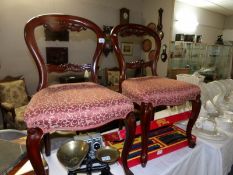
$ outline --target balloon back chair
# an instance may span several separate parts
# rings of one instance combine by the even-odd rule
[[[142,25],[136,24],[117,25],[111,32],[111,38],[114,48],[120,67],[120,91],[124,95],[128,97],[133,101],[135,108],[139,109],[140,113],[140,117],[142,130],[142,142],[141,163],[143,167],[146,166],[147,161],[148,133],[150,129],[150,122],[154,117],[154,112],[156,107],[160,106],[179,105],[187,101],[191,101],[192,105],[192,111],[187,127],[186,131],[189,147],[194,147],[196,143],[192,140],[191,131],[193,126],[199,114],[201,105],[200,98],[200,91],[199,87],[188,83],[162,77],[158,77],[156,70],[160,52],[161,44],[160,38],[156,32]],[[132,37],[136,37],[135,42],[141,41],[137,38],[139,37],[143,43],[147,40],[149,44],[143,45],[142,49],[145,51],[145,56],[147,53],[149,58],[144,60],[144,62],[132,62],[132,58],[130,62],[126,61],[130,59],[127,52],[128,52],[127,48],[121,47],[120,42],[125,41],[131,41]],[[147,76],[131,78],[127,78],[126,74],[126,70],[131,69],[137,69],[140,68],[152,70],[151,71],[152,76]],[[137,42],[134,47],[141,48],[136,46]],[[144,52],[138,54],[144,54]],[[128,40],[125,38],[128,37]]]
[[[110,90],[102,86],[97,84],[97,67],[104,44],[104,35],[99,27],[94,23],[86,19],[80,17],[60,14],[49,14],[35,17],[28,21],[24,30],[25,41],[38,69],[39,77],[38,91],[33,96],[25,111],[25,120],[28,130],[26,144],[28,156],[36,174],[44,175],[45,173],[42,163],[40,153],[40,143],[43,138],[45,142],[45,152],[47,156],[50,155],[49,133],[59,130],[74,131],[86,131],[106,125],[115,120],[124,120],[126,127],[126,138],[122,154],[123,166],[126,174],[132,174],[128,167],[127,158],[134,138],[135,130],[135,118],[133,112],[133,104],[130,99],[119,93]],[[95,37],[94,42],[95,44],[93,56],[90,57],[91,67],[79,64],[53,65],[53,69],[57,69],[76,70],[76,71],[89,69],[91,72],[91,78],[92,82],[88,82],[59,84],[48,86],[48,72],[51,67],[45,63],[45,59],[39,48],[35,30],[39,26],[48,29],[53,32],[67,30],[70,32],[78,33],[77,36],[81,36],[81,32],[92,31]],[[81,41],[77,39],[76,41]]]

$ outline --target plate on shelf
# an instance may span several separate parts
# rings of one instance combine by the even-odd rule
[[[220,131],[212,132],[205,131],[205,130],[194,127],[192,131],[193,131],[193,134],[201,138],[209,140],[218,141],[222,141],[226,139],[227,139],[228,136],[223,132]]]

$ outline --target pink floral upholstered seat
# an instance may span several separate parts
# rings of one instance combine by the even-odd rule
[[[168,105],[178,105],[184,103],[184,101],[193,100],[195,100],[198,94],[200,94],[200,89],[198,86],[194,85],[184,82],[157,76],[147,76],[149,77],[131,78],[124,81],[123,80],[122,87],[122,94],[123,94],[128,97],[134,102],[138,104],[142,102],[148,103],[152,103],[153,106]]]
[[[112,91],[104,87],[94,83],[90,82],[83,83],[63,84],[57,85],[53,85],[43,89],[34,95],[26,110],[25,115],[25,120],[29,128],[33,128],[38,127],[42,129],[44,133],[59,130],[69,130],[78,131],[90,129],[98,127],[108,123],[114,120],[120,119],[124,119],[133,109],[133,105],[131,101],[126,97],[118,93]]]
[[[186,131],[189,146],[194,147],[196,142],[192,139],[191,132],[192,128],[199,114],[201,104],[200,101],[200,89],[198,86],[183,82],[171,79],[160,77],[157,74],[157,65],[160,54],[161,45],[161,41],[159,35],[153,30],[145,26],[137,24],[126,24],[116,26],[111,32],[111,38],[118,61],[120,65],[120,90],[123,94],[131,99],[135,103],[135,108],[139,109],[141,113],[140,116],[142,131],[142,143],[141,160],[142,166],[145,166],[147,162],[148,140],[148,134],[150,126],[150,120],[154,118],[154,112],[157,107],[163,105],[163,106],[172,105],[179,105],[187,101],[191,101],[192,105],[192,113],[189,119]],[[135,44],[135,48],[138,48],[136,54],[138,54],[140,48],[142,48],[140,54],[143,58],[143,62],[134,61],[132,62],[127,62],[125,56],[121,53],[125,52],[120,46],[121,41],[125,41],[130,39],[136,37]],[[138,69],[151,70],[152,76],[146,77],[131,78],[127,79],[126,73],[128,69]],[[142,49],[145,47],[137,47],[136,46],[140,42],[140,38],[143,44],[145,40],[149,40],[151,43],[149,50]],[[127,55],[127,60],[133,60],[135,56],[129,59]]]
[[[50,133],[58,130],[80,131],[96,129],[109,123],[115,120],[123,120],[126,126],[126,137],[121,157],[124,170],[126,175],[130,175],[134,174],[129,169],[127,162],[128,155],[134,138],[136,124],[133,109],[133,103],[129,98],[100,85],[98,85],[98,65],[100,57],[102,53],[105,41],[105,36],[101,29],[94,23],[86,19],[76,16],[57,14],[50,14],[33,17],[26,25],[24,30],[25,34],[25,40],[29,50],[36,64],[39,75],[39,81],[37,91],[33,96],[25,112],[25,121],[27,125],[28,134],[27,139],[27,153],[36,175],[46,175],[41,159],[40,150],[41,140],[44,139],[45,153],[49,157],[51,146],[49,136]],[[51,64],[44,56],[41,51],[41,44],[39,48],[36,42],[42,38],[37,39],[36,36],[42,36],[35,33],[45,30],[35,30],[39,27],[43,27],[51,33],[55,32],[56,36],[58,32],[74,33],[69,35],[72,40],[71,52],[76,52],[72,59],[72,54],[61,63],[61,58],[67,54],[54,53],[55,60]],[[77,76],[87,71],[91,73],[90,82],[71,83],[52,85],[48,84],[48,74],[51,72],[62,73],[72,72]],[[82,51],[87,53],[86,59],[82,54],[76,53]],[[81,48],[77,49],[74,47],[76,42]],[[89,63],[83,64],[84,60]],[[88,43],[85,46],[85,40]]]

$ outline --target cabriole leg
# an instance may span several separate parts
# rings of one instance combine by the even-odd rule
[[[41,140],[43,137],[43,131],[39,128],[29,128],[27,131],[27,141],[26,139],[27,154],[33,168],[36,175],[46,175],[46,174],[42,161],[40,152],[41,148]]]
[[[133,112],[130,112],[127,117],[124,121],[126,130],[126,138],[125,140],[123,149],[121,157],[122,157],[122,162],[123,168],[125,172],[126,175],[133,175],[133,174],[130,170],[128,166],[127,160],[128,158],[129,152],[133,143],[135,135],[136,124],[136,120]]]

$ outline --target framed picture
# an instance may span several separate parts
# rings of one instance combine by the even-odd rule
[[[46,28],[44,29],[45,35],[45,40],[48,41],[57,41],[55,40],[62,41],[69,41],[69,31],[67,30],[61,31],[57,31],[55,32],[50,30]]]
[[[121,48],[123,56],[124,55],[132,55],[133,53],[133,43],[127,42],[123,42],[125,43],[121,43]]]

